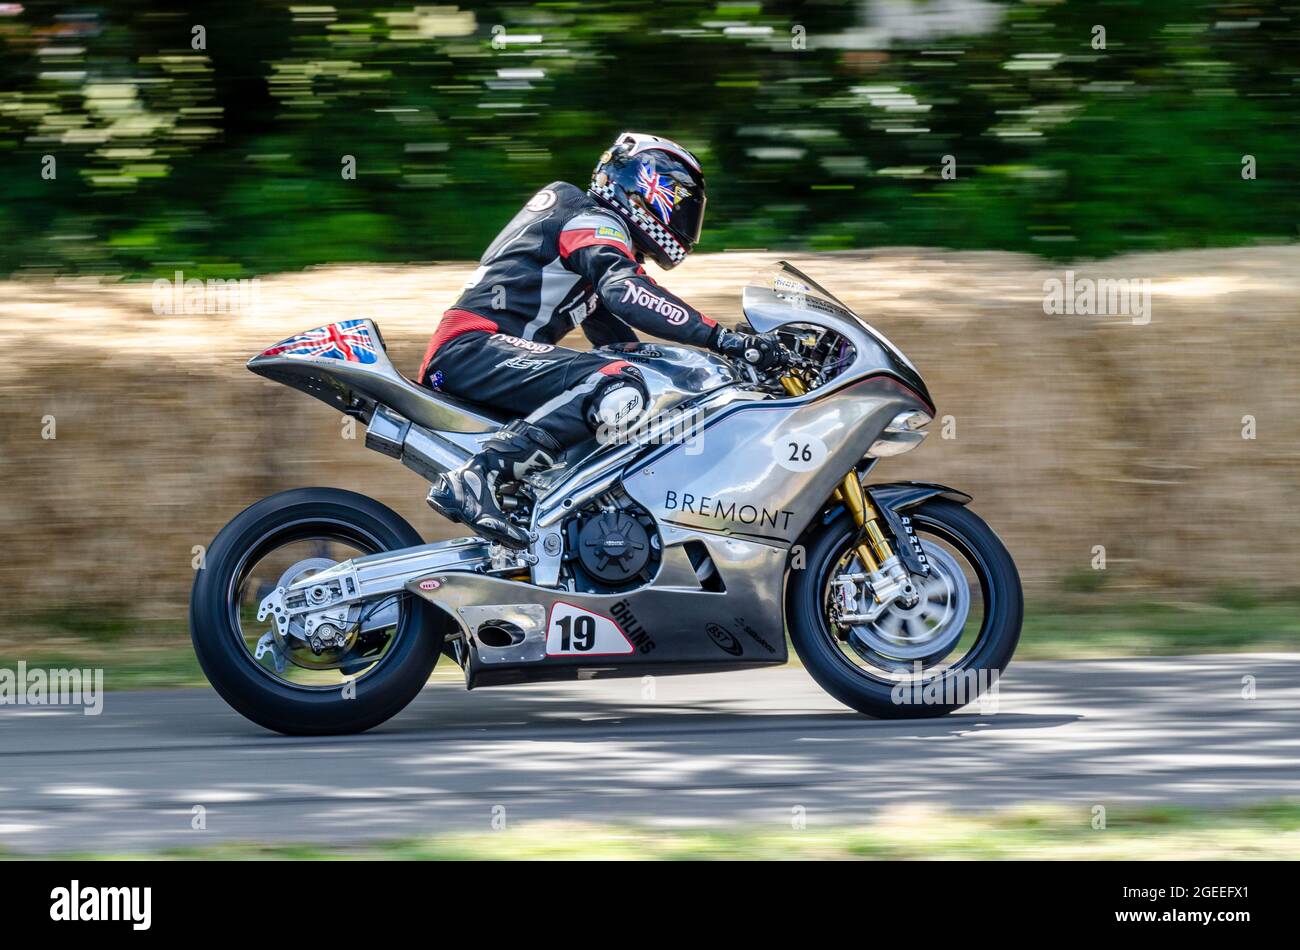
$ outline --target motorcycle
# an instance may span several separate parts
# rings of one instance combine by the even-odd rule
[[[779,344],[783,365],[769,371],[690,348],[642,342],[607,348],[642,369],[652,401],[641,422],[624,432],[603,431],[509,493],[510,517],[529,532],[530,546],[516,551],[473,536],[427,543],[405,519],[372,498],[335,488],[290,489],[253,504],[218,532],[194,583],[189,624],[198,659],[215,689],[234,709],[268,729],[287,734],[348,734],[377,726],[415,698],[443,654],[462,668],[467,688],[550,680],[739,670],[787,663],[787,636],[809,674],[838,701],[875,718],[915,718],[948,714],[994,687],[1018,643],[1023,611],[1019,574],[1005,546],[956,489],[925,482],[868,483],[876,463],[919,446],[936,408],[915,366],[879,332],[811,278],[784,262],[742,292],[749,327]],[[410,381],[393,368],[373,320],[339,322],[283,341],[247,363],[252,372],[310,394],[366,425],[365,444],[430,480],[467,460],[508,418]]]

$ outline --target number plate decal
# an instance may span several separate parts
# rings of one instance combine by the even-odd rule
[[[547,656],[603,656],[632,654],[635,647],[624,634],[616,622],[609,618],[570,604],[556,601],[552,606],[547,631]]]
[[[774,439],[772,446],[774,460],[782,467],[791,472],[804,472],[816,470],[825,464],[828,453],[828,448],[824,440],[814,433],[797,431],[781,435]]]

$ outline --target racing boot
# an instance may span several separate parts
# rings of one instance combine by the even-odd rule
[[[525,530],[510,522],[498,503],[498,486],[520,482],[526,475],[552,467],[562,452],[562,446],[547,432],[522,420],[514,420],[484,442],[483,450],[460,467],[442,475],[433,483],[427,498],[428,504],[450,520],[464,524],[486,539],[514,548],[526,548],[530,537]]]

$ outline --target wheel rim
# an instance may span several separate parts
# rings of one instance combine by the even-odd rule
[[[405,594],[386,606],[380,601],[365,606],[377,608],[370,620],[384,623],[383,627],[354,631],[343,649],[331,648],[318,655],[296,637],[287,638],[283,669],[278,669],[272,653],[257,659],[257,643],[268,633],[283,644],[270,623],[256,621],[257,605],[274,587],[306,577],[343,560],[380,552],[386,549],[378,537],[343,520],[314,518],[278,527],[264,534],[246,549],[231,576],[227,594],[231,633],[239,643],[247,663],[279,685],[301,690],[328,691],[372,675],[392,656],[408,625],[410,611]]]
[[[894,666],[899,661],[933,663],[947,655],[959,640],[969,614],[971,597],[969,583],[955,557],[944,548],[924,538],[920,540],[931,566],[931,575],[914,579],[919,597],[912,606],[894,602],[877,620],[849,626],[848,643],[865,660],[878,658],[888,666]],[[863,570],[855,553],[849,569],[855,571]]]
[[[914,608],[893,604],[874,622],[849,626],[836,624],[831,618],[832,581],[837,573],[861,569],[853,544],[856,535],[849,533],[831,552],[822,575],[820,631],[836,660],[856,675],[890,684],[928,679],[943,672],[966,668],[986,640],[994,609],[985,561],[965,540],[945,526],[915,512],[911,520],[933,569],[930,577],[916,579],[922,596]]]

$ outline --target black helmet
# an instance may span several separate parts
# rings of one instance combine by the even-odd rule
[[[705,204],[705,184],[698,160],[688,150],[667,139],[647,134],[624,132],[602,156],[594,170],[589,193],[618,212],[630,227],[637,247],[666,269],[678,265],[694,247],[700,236]]]

